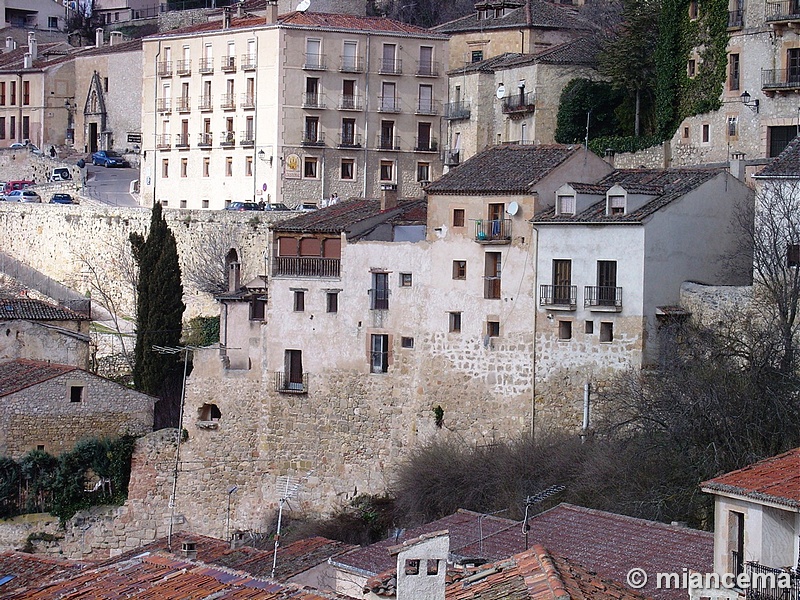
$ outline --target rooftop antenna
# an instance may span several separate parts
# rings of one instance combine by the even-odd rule
[[[563,485],[553,485],[531,496],[527,496],[525,500],[525,514],[523,522],[523,533],[525,537],[525,549],[528,550],[528,532],[530,528],[528,524],[528,516],[530,507],[540,503],[552,496],[565,490],[567,488]]]
[[[278,477],[278,489],[284,487],[284,492],[282,496],[279,500],[279,510],[276,535],[275,539],[271,577],[273,579],[275,578],[277,558],[277,554],[280,543],[281,528],[282,520],[282,515],[284,504],[288,503],[289,499],[295,496],[300,486],[300,481],[288,475]],[[314,471],[309,471],[303,478],[307,477]]]
[[[589,130],[590,124],[590,119],[591,109],[587,111],[586,129],[585,144],[585,151],[588,151]]]
[[[310,6],[311,2],[311,0],[303,0],[296,6],[296,11],[300,12],[304,12],[307,11]]]

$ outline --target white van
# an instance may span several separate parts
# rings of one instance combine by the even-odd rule
[[[69,168],[62,167],[52,169],[50,180],[55,182],[56,181],[68,181],[72,180],[72,176]]]

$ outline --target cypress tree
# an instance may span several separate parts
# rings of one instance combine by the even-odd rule
[[[135,357],[133,376],[136,389],[154,395],[160,395],[164,390],[164,385],[176,362],[176,355],[153,352],[153,345],[172,347],[178,346],[181,338],[182,318],[185,306],[182,300],[183,292],[176,242],[163,216],[161,203],[157,203],[153,206],[150,228],[146,238],[136,233],[129,235],[134,257],[139,268],[139,277],[137,289],[137,323]]]

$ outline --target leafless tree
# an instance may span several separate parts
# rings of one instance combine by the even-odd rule
[[[228,277],[226,259],[231,249],[239,246],[239,241],[234,228],[220,223],[220,226],[207,234],[193,248],[187,259],[184,271],[184,280],[198,290],[212,294],[220,294],[228,289],[227,279]]]

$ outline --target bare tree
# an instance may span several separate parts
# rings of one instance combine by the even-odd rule
[[[184,271],[184,278],[186,282],[201,291],[213,294],[218,294],[226,291],[228,287],[227,258],[230,251],[238,246],[238,240],[236,229],[228,225],[221,224],[218,228],[206,234],[201,243],[196,244],[187,259]]]
[[[94,39],[94,32],[96,27],[102,25],[96,13],[96,0],[74,0],[75,9],[70,11],[66,24],[68,33],[80,35],[81,43],[88,42]]]

